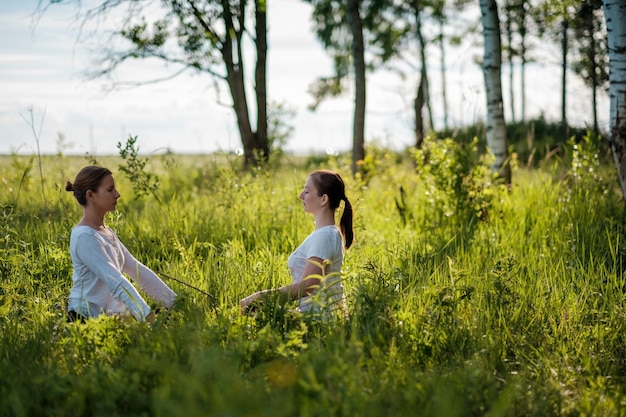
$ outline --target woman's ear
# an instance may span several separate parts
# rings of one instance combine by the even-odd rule
[[[326,206],[328,204],[329,200],[329,196],[327,194],[323,194],[321,198],[321,204],[322,206]]]

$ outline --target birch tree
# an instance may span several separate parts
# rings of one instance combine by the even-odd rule
[[[603,4],[608,36],[608,45],[610,61],[609,68],[610,116],[610,129],[609,138],[612,151],[624,200],[626,201],[626,0],[604,0]]]
[[[483,67],[487,104],[486,138],[488,147],[495,157],[492,167],[509,185],[511,181],[511,171],[508,162],[507,133],[503,107],[501,75],[501,50],[500,25],[496,0],[480,0],[481,19],[483,27],[484,46]]]

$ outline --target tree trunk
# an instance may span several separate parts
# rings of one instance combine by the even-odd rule
[[[444,128],[446,132],[449,126],[448,119],[448,111],[446,79],[445,52],[445,48],[444,25],[443,16],[439,21],[439,37],[440,55],[441,53],[440,62],[441,70],[442,90],[442,94],[444,117]]]
[[[520,1],[519,6],[521,9],[519,22],[520,26],[519,28],[520,36],[520,48],[521,66],[520,70],[521,88],[520,94],[521,104],[521,117],[522,123],[526,123],[526,74],[525,72],[527,60],[526,53],[526,34],[527,30],[526,25],[526,10],[525,1]]]
[[[483,26],[484,46],[483,71],[484,75],[487,101],[487,114],[486,133],[487,145],[495,158],[491,168],[500,174],[504,179],[507,185],[511,183],[511,172],[508,157],[506,124],[504,117],[501,84],[501,46],[499,21],[496,0],[480,0],[481,18]]]
[[[422,66],[422,69],[419,83],[415,99],[414,100],[415,126],[415,145],[417,149],[420,149],[423,143],[424,137],[423,112],[422,114],[424,103],[424,66]]]
[[[516,119],[515,104],[514,79],[514,59],[513,36],[513,16],[512,7],[509,1],[507,1],[506,9],[507,13],[507,20],[505,26],[506,37],[508,44],[507,53],[509,68],[509,87],[511,120],[514,124]]]
[[[244,59],[242,45],[243,30],[236,30],[233,19],[235,18],[230,11],[230,7],[227,0],[222,1],[226,33],[235,38],[226,38],[222,45],[221,50],[227,72],[226,78],[233,102],[233,106],[236,116],[238,129],[240,134],[244,152],[244,168],[257,165],[267,159],[269,152],[267,134],[267,107],[266,64],[267,40],[266,10],[260,6],[260,0],[255,0],[255,24],[257,61],[255,69],[255,95],[257,107],[257,130],[253,130],[251,125],[245,83]],[[240,3],[237,19],[238,27],[245,28],[246,1]]]
[[[365,126],[366,92],[366,78],[365,74],[366,70],[364,52],[363,26],[360,14],[360,0],[347,0],[347,16],[352,36],[352,53],[354,65],[355,77],[355,104],[353,126],[353,134],[352,171],[355,175],[359,170],[359,162],[365,158],[364,136]]]
[[[252,164],[256,163],[254,150],[254,145],[256,141],[255,134],[252,130],[249,117],[247,99],[245,89],[244,77],[242,61],[241,33],[234,30],[233,17],[227,1],[223,1],[224,22],[226,27],[226,33],[236,35],[236,40],[232,40],[227,37],[221,48],[221,53],[223,57],[227,73],[226,78],[233,103],[233,107],[236,115],[238,130],[239,130],[244,150],[244,167],[248,167]],[[241,19],[240,24],[243,24],[243,15]],[[236,44],[236,48],[232,47]]]
[[[567,83],[567,68],[568,38],[568,21],[565,17],[562,22],[562,40],[561,44],[562,62],[562,84],[561,97],[562,101],[561,106],[561,123],[564,139],[568,137],[567,105],[567,95],[566,91]]]
[[[610,60],[610,75],[609,79],[610,87],[610,134],[609,139],[624,200],[626,201],[626,3],[622,0],[604,0],[603,4],[608,35],[608,45]]]
[[[262,0],[255,0],[255,11],[256,51],[257,59],[255,71],[255,88],[257,107],[257,128],[255,144],[255,149],[260,153],[260,157],[266,161],[269,157],[269,149],[267,119],[267,79],[266,75],[267,61],[267,2]]]
[[[423,142],[425,131],[424,127],[423,110],[425,103],[427,81],[426,76],[426,72],[425,47],[421,29],[421,23],[420,12],[421,6],[419,0],[413,0],[413,9],[415,21],[416,35],[418,42],[421,69],[420,72],[420,77],[414,101],[414,113],[415,121],[414,130],[416,148],[421,148]]]
[[[596,52],[597,48],[596,41],[593,35],[596,33],[596,19],[592,10],[587,14],[588,20],[588,26],[590,35],[590,46],[588,56],[590,66],[590,70],[592,89],[592,105],[593,125],[593,129],[595,137],[599,137],[599,129],[597,111],[597,93],[598,87],[597,64]]]
[[[418,11],[416,17],[418,19],[417,34],[420,46],[421,74],[421,85],[423,89],[423,102],[426,107],[428,112],[429,128],[434,130],[434,122],[432,109],[430,97],[430,91],[428,77],[427,63],[425,51],[426,49],[426,45],[421,28],[421,18]]]

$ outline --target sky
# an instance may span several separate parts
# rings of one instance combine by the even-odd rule
[[[39,20],[32,19],[38,0],[0,0],[0,154],[54,153],[103,155],[117,153],[117,144],[135,135],[141,153],[152,154],[169,150],[176,153],[209,153],[217,151],[234,152],[241,146],[233,111],[219,102],[212,79],[206,75],[189,73],[168,81],[134,88],[111,90],[103,79],[89,80],[84,76],[96,56],[86,43],[78,41],[79,30],[74,6],[54,5]],[[295,116],[287,121],[294,129],[285,147],[287,151],[297,153],[318,153],[349,150],[352,142],[353,99],[351,92],[340,98],[324,101],[314,113],[307,108],[313,100],[307,90],[315,78],[332,75],[332,63],[313,33],[310,5],[298,0],[269,0],[268,95],[270,100],[283,103],[295,110]],[[412,102],[415,90],[416,74],[402,78],[393,70],[383,70],[367,76],[366,142],[401,149],[413,144],[412,121]],[[466,37],[463,47],[447,50],[446,69],[449,125],[462,126],[485,119],[485,100],[482,73],[474,61],[481,53],[482,35],[478,32]],[[543,113],[549,121],[560,120],[560,71],[557,51],[539,47],[533,51],[538,61],[527,65],[527,116],[533,118]],[[569,76],[568,120],[579,126],[591,125],[591,94],[574,76]],[[436,129],[443,127],[443,106],[438,51],[433,45],[428,51],[431,92]],[[157,63],[140,63],[125,67],[117,76],[120,80],[134,80],[165,76],[172,71]],[[603,95],[600,100],[599,114],[601,128],[608,126],[608,99]],[[509,72],[503,67],[503,95],[507,98]],[[222,85],[220,93],[222,103],[228,100],[228,90]],[[510,118],[508,107],[505,103],[505,117]]]

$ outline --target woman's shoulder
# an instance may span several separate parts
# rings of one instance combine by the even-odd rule
[[[85,225],[77,224],[79,225],[74,226],[71,232],[71,239],[76,240],[80,238],[93,238],[100,239],[104,237],[103,233],[89,226]],[[107,231],[116,239],[116,235],[114,231],[107,227]]]
[[[314,231],[309,235],[308,239],[315,240],[321,239],[324,240],[332,240],[332,241],[336,240],[341,241],[342,237],[340,229],[334,225],[325,226],[318,229]]]
[[[92,228],[88,226],[79,224],[75,226],[74,226],[71,231],[71,236],[76,237],[87,234],[93,235],[97,232]]]
[[[329,225],[320,228],[314,231],[312,234],[328,235],[330,236],[341,235],[341,232],[339,228],[335,225]]]

